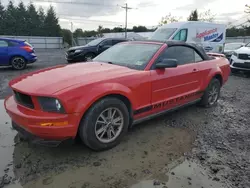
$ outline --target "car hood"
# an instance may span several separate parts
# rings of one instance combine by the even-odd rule
[[[250,54],[250,47],[242,47],[236,50],[234,51],[237,53],[243,53]]]
[[[224,53],[231,53],[235,51],[236,50],[224,50]]]
[[[106,63],[94,62],[89,62],[87,63],[83,63],[68,65],[63,65],[49,68],[26,74],[17,78],[13,80],[9,83],[10,87],[20,92],[26,93],[32,95],[51,95],[59,91],[77,84],[85,85],[101,81],[118,78],[119,77],[137,72],[137,70],[130,69],[126,67],[119,66]]]
[[[69,48],[68,51],[77,50],[81,49],[80,50],[91,48],[95,47],[93,46],[85,45],[83,46],[77,46]]]

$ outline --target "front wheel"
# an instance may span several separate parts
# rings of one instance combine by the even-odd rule
[[[221,86],[220,81],[218,79],[214,78],[209,84],[203,95],[200,103],[201,105],[206,107],[210,107],[214,106],[217,102],[219,98],[220,94],[220,90]]]
[[[96,103],[89,109],[87,113],[83,118],[79,128],[79,134],[82,141],[90,148],[97,151],[106,150],[111,148],[119,144],[121,140],[126,133],[128,129],[129,121],[129,113],[127,108],[125,104],[120,100],[116,98],[104,98]]]
[[[11,66],[16,70],[21,70],[25,69],[27,64],[26,65],[26,61],[23,57],[19,56],[16,56],[12,58],[10,64],[11,62]]]

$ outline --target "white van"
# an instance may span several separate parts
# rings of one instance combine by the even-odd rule
[[[185,41],[191,43],[195,43],[202,46],[206,52],[221,53],[223,52],[224,48],[225,41],[226,35],[226,25],[222,24],[217,24],[205,22],[197,21],[186,21],[184,22],[176,22],[164,25],[158,28],[153,34],[150,38],[150,40],[176,40]]]

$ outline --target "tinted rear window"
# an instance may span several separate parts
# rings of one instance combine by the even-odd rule
[[[19,43],[15,41],[8,41],[9,46],[19,46]]]
[[[32,47],[32,45],[25,41],[24,44],[28,45],[28,46]]]

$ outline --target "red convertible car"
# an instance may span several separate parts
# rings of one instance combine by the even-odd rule
[[[12,120],[13,127],[24,136],[37,143],[56,145],[63,141],[74,139],[79,136],[85,145],[94,150],[103,150],[111,148],[118,144],[130,126],[172,110],[198,102],[202,105],[208,107],[215,105],[219,97],[221,88],[228,79],[230,72],[229,62],[226,58],[210,57],[198,46],[181,42],[132,41],[117,44],[99,55],[92,62],[52,67],[23,75],[13,80],[9,84],[14,94],[5,100],[5,108]]]

